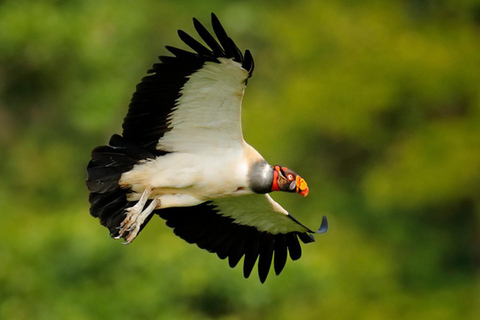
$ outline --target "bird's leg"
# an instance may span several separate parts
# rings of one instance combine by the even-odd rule
[[[151,194],[151,187],[147,186],[141,196],[137,203],[133,206],[128,208],[126,208],[126,216],[122,223],[121,223],[120,227],[123,227],[129,224],[130,224],[132,219],[134,220],[140,213],[143,209],[148,199]],[[129,227],[124,228],[120,229],[120,232],[126,231],[125,230]]]
[[[157,206],[159,201],[157,199],[153,199],[149,205],[145,208],[146,203],[152,191],[151,187],[148,186],[144,191],[141,197],[137,203],[133,206],[126,209],[126,217],[122,222],[119,227],[119,231],[117,239],[122,237],[126,240],[125,244],[129,244],[135,239],[139,232],[142,225],[146,219],[150,216]]]
[[[139,232],[141,227],[145,221],[152,213],[154,211],[157,204],[157,199],[153,199],[147,208],[146,208],[138,214],[136,215],[136,219],[131,223],[130,224],[131,226],[126,229],[126,230],[128,234],[123,236],[126,241],[124,244],[128,244],[130,243],[135,239]]]

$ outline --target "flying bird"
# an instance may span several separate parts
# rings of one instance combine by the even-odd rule
[[[122,135],[114,134],[107,145],[93,149],[87,169],[87,182],[91,215],[99,219],[114,238],[123,238],[127,244],[132,242],[155,214],[166,220],[166,225],[172,228],[175,234],[189,243],[194,243],[228,261],[233,269],[244,256],[243,274],[248,278],[257,260],[259,277],[262,283],[266,280],[272,261],[277,275],[284,269],[288,254],[293,261],[301,257],[300,241],[307,244],[314,241],[312,234],[325,232],[328,227],[325,215],[317,232],[302,224],[270,197],[269,192],[281,191],[308,195],[309,189],[305,180],[293,171],[283,166],[270,164],[243,139],[241,123],[241,103],[247,83],[254,70],[254,62],[249,49],[243,54],[225,31],[216,16],[212,12],[211,21],[216,40],[197,19],[193,19],[195,29],[206,45],[202,44],[180,29],[178,35],[194,52],[169,46],[165,48],[174,56],[161,56],[137,86],[124,119]]]

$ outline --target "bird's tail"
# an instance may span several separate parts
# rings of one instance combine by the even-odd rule
[[[99,146],[92,151],[91,158],[87,168],[87,179],[86,184],[89,191],[90,212],[92,216],[99,218],[101,224],[108,228],[112,237],[118,236],[119,227],[125,216],[125,209],[134,205],[134,202],[129,202],[126,197],[130,190],[121,188],[118,183],[123,173],[132,169],[135,164],[144,159],[155,158],[155,156],[141,147],[127,140],[119,135],[112,135],[108,146]],[[144,225],[149,222],[145,221]]]

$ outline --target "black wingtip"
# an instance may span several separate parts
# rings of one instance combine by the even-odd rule
[[[212,12],[211,15],[211,21],[215,21],[214,20],[219,23],[219,20],[215,14],[215,13]]]
[[[196,18],[193,18],[193,20],[194,26],[197,32],[200,36],[210,48],[213,52],[214,56],[216,56],[220,57],[225,55],[225,53],[223,49],[208,31]]]
[[[326,216],[324,215],[322,219],[321,225],[320,226],[317,232],[315,233],[320,234],[327,232],[328,228],[328,221]]]
[[[214,32],[217,37],[218,40],[225,50],[226,56],[226,57],[230,56],[234,56],[229,53],[229,43],[228,38],[229,38],[226,32],[216,15],[212,13],[211,20],[212,25]]]
[[[286,242],[288,249],[290,257],[293,261],[297,260],[301,257],[302,253],[302,250],[296,233],[289,233],[287,234],[286,235]]]
[[[177,33],[181,40],[187,45],[201,56],[212,58],[213,58],[213,52],[211,51],[202,44],[182,30],[178,29]]]
[[[262,244],[260,250],[259,258],[258,263],[258,271],[260,282],[264,283],[268,275],[271,266],[273,254],[274,246],[275,239],[273,235],[266,233],[262,233]]]
[[[249,77],[251,77],[254,69],[254,61],[251,53],[248,49],[247,51],[246,49],[243,62],[242,67],[248,71],[249,73]]]
[[[233,58],[234,61],[241,63],[243,68],[248,71],[249,75],[248,77],[251,77],[254,69],[254,63],[253,58],[249,50],[245,50],[245,55],[240,51],[233,40],[229,37],[216,15],[212,11],[211,16],[211,21],[214,33],[217,37],[217,41],[208,30],[203,26],[199,20],[194,17],[192,18],[195,29],[207,46],[206,46],[199,42],[182,30],[177,30],[177,34],[184,43],[192,49],[196,53],[190,53],[184,50],[168,47],[167,50],[174,54],[178,58],[196,59],[200,58],[209,61],[218,62],[217,57]],[[162,61],[168,59],[161,59]]]
[[[287,259],[287,248],[286,244],[285,235],[279,235],[276,239],[274,245],[274,267],[275,273],[277,276],[280,274],[284,267],[286,263]]]

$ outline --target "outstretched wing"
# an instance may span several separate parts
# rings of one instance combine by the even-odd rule
[[[211,146],[232,146],[243,141],[240,116],[241,104],[247,79],[252,75],[254,64],[252,56],[248,50],[243,55],[231,38],[230,39],[216,17],[212,12],[212,26],[218,41],[212,36],[198,20],[194,19],[195,29],[208,47],[203,45],[181,30],[178,31],[179,37],[195,52],[191,52],[169,46],[165,47],[175,56],[160,56],[161,62],[154,65],[138,85],[130,103],[128,112],[123,124],[123,137],[139,144],[154,154],[158,150],[169,152],[199,150]]]
[[[275,274],[280,274],[284,267],[289,253],[291,260],[298,260],[301,256],[301,250],[299,239],[304,243],[314,242],[313,233],[324,233],[328,227],[326,217],[323,217],[321,227],[317,232],[313,231],[300,223],[267,194],[254,194],[243,196],[218,199],[192,207],[167,208],[155,212],[166,221],[167,226],[172,227],[175,234],[190,243],[195,243],[201,248],[217,254],[222,260],[228,257],[230,267],[235,267],[244,255],[244,276],[248,279],[258,257],[258,268],[259,278],[262,283],[266,280],[273,258]]]

